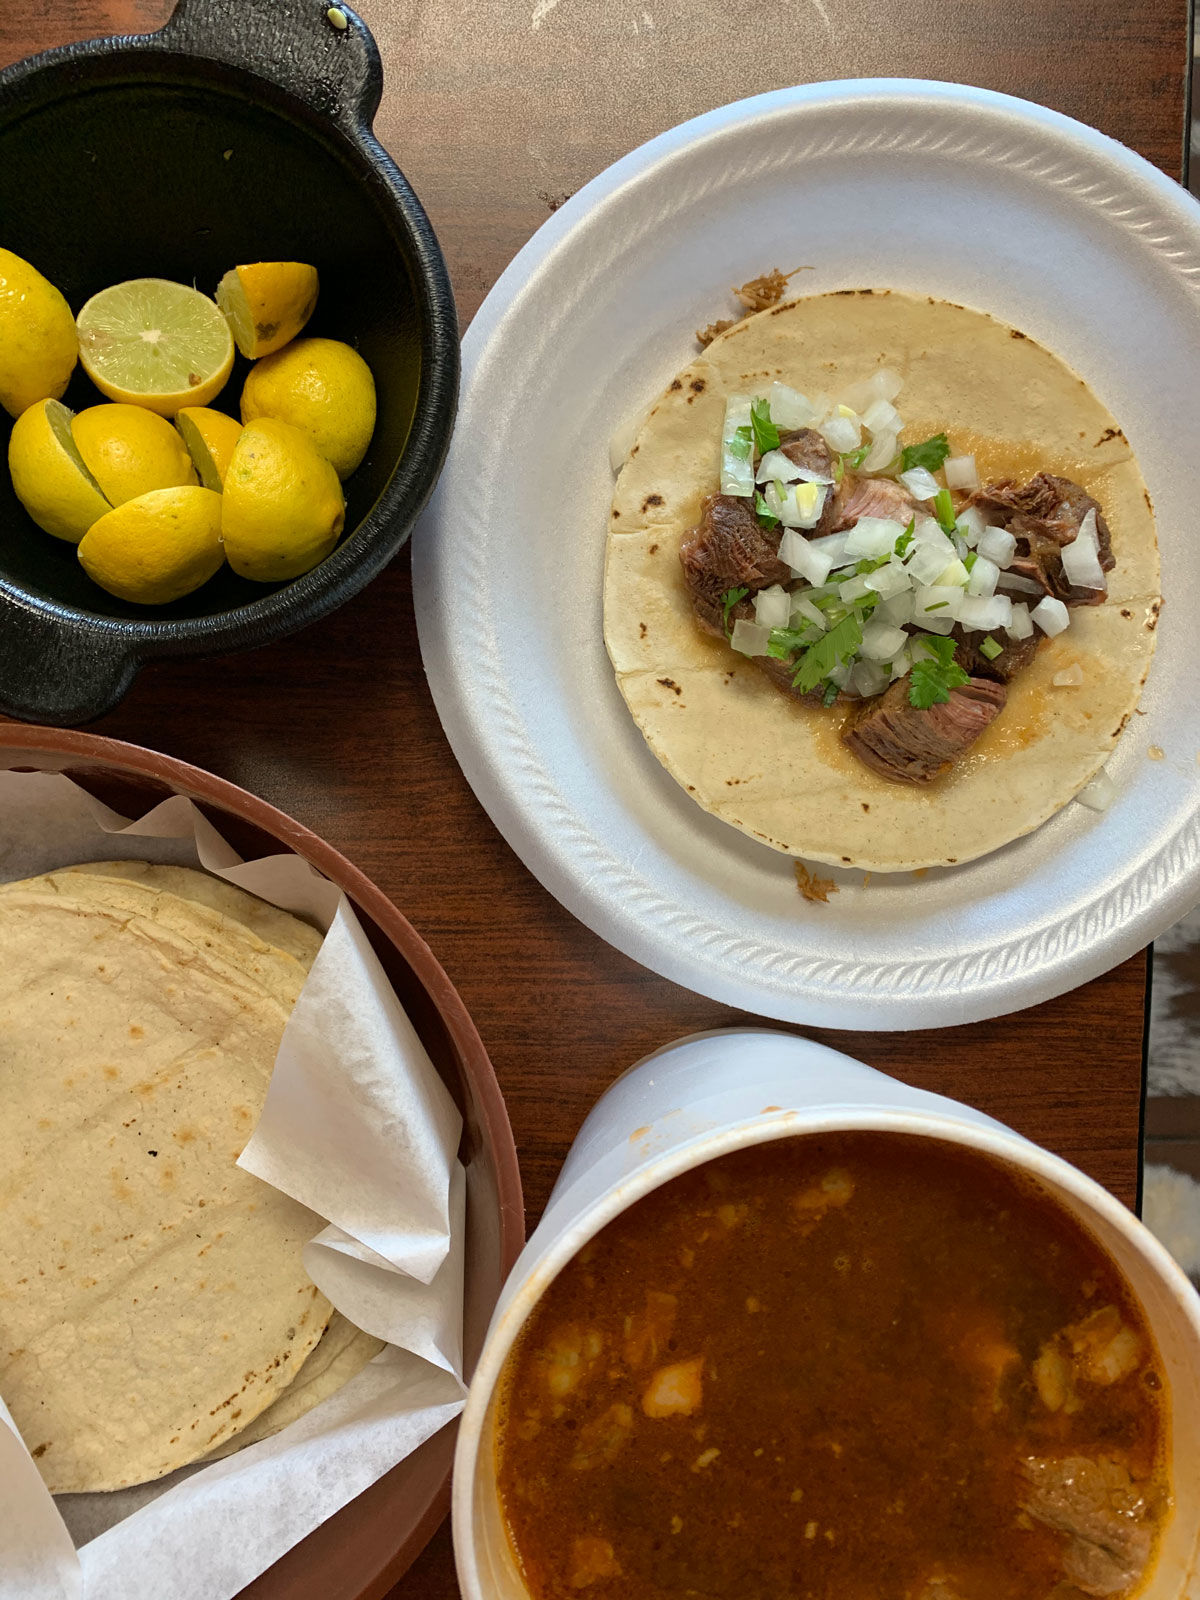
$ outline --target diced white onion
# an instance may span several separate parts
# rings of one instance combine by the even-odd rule
[[[765,655],[771,629],[757,622],[751,622],[745,619],[739,619],[734,622],[730,641],[733,649],[748,656]]]
[[[882,618],[873,617],[863,628],[861,650],[862,656],[871,661],[882,662],[892,658],[906,646],[906,636],[903,629]]]
[[[848,532],[846,546],[846,557],[861,558],[873,558],[892,553],[898,539],[903,535],[904,525],[890,519],[873,517],[861,517]]]
[[[819,425],[820,431],[831,449],[839,453],[844,453],[856,450],[861,442],[861,427],[858,417],[852,413],[848,416],[834,414]]]
[[[980,487],[980,480],[973,453],[965,455],[948,457],[942,465],[947,486],[953,489],[973,491]]]
[[[911,654],[906,644],[888,664],[893,681],[898,678],[904,676],[911,668]]]
[[[829,557],[832,568],[843,564],[846,556],[846,547],[849,534],[844,531],[836,534],[824,536],[808,542],[811,549]]]
[[[866,597],[871,591],[865,577],[860,575],[856,575],[839,585],[838,594],[843,603],[848,605]]]
[[[894,460],[898,450],[898,430],[884,429],[874,435],[871,447],[863,461],[861,470],[868,472],[881,472]]]
[[[902,425],[902,420],[896,408],[887,400],[874,399],[862,413],[863,424],[874,436],[882,431],[897,432]]]
[[[962,590],[955,586],[928,585],[920,587],[915,592],[914,619],[923,623],[928,615],[941,619],[948,619],[952,622],[957,619],[960,605],[966,600]]]
[[[975,548],[987,525],[983,514],[978,507],[969,506],[959,514],[956,520],[957,531],[970,548]]]
[[[944,586],[952,586],[965,589],[969,580],[970,574],[961,559],[955,558],[945,569],[936,580],[937,584]]]
[[[865,698],[881,693],[887,686],[890,681],[890,674],[875,662],[869,659],[860,659],[854,665],[849,682],[851,691]]]
[[[788,487],[781,496],[777,483],[768,483],[763,493],[763,499],[770,513],[779,519],[786,528],[812,528],[820,521],[829,488],[825,485],[807,482],[800,482]]]
[[[840,662],[826,676],[840,689],[847,687],[851,674],[852,669],[850,663]]]
[[[957,621],[946,612],[939,612],[935,614],[923,616],[919,619],[921,627],[927,631],[943,635],[951,633]]]
[[[1098,548],[1098,534],[1095,509],[1089,509],[1082,522],[1075,539],[1062,548],[1061,557],[1064,574],[1072,585],[1098,590],[1107,590],[1106,576],[1100,562]]]
[[[915,467],[899,474],[899,480],[909,491],[917,501],[930,501],[940,492],[942,487],[928,470],[922,467]]]
[[[1069,687],[1073,688],[1081,686],[1084,681],[1084,675],[1081,666],[1077,663],[1070,667],[1054,674],[1051,681],[1054,687],[1065,688]]]
[[[885,600],[912,588],[912,578],[899,559],[894,558],[873,573],[866,575],[866,581],[869,588],[877,593]]]
[[[1101,768],[1094,778],[1077,793],[1076,799],[1086,806],[1098,812],[1105,812],[1118,792],[1115,784],[1105,768]]]
[[[765,452],[759,463],[755,476],[757,482],[779,481],[785,484],[801,481],[830,485],[834,481],[832,477],[809,468],[796,465],[780,448]]]
[[[1015,537],[1006,530],[995,527],[987,527],[977,542],[978,552],[1001,569],[1006,569],[1011,563],[1015,555],[1017,542]]]
[[[828,630],[828,618],[808,597],[792,595],[792,609],[789,621],[793,626],[797,617],[818,626],[823,632]]]
[[[956,530],[948,535],[955,549],[957,555],[960,560],[964,560],[969,551],[966,542]]]
[[[788,385],[776,381],[770,387],[767,397],[772,420],[779,429],[792,430],[811,426],[816,420],[818,413],[807,397]]]
[[[911,588],[885,599],[877,606],[874,615],[882,617],[898,626],[903,626],[912,622],[914,614],[915,592]]]
[[[1031,611],[1031,620],[1051,638],[1068,628],[1070,619],[1068,610],[1064,603],[1052,596],[1046,596]]]
[[[956,559],[952,545],[944,537],[940,545],[928,543],[913,543],[906,564],[908,571],[916,583],[928,585],[936,582],[952,560]]]
[[[743,457],[735,452],[735,444],[740,448],[740,441],[735,441],[738,428],[751,426],[751,399],[745,395],[733,395],[727,400],[722,433],[720,487],[722,493],[737,496],[751,496],[754,490],[753,443]]]
[[[1041,584],[1014,573],[1006,571],[1000,574],[999,586],[1011,591],[1036,595],[1041,595],[1045,592]]]
[[[1007,628],[1012,616],[1012,602],[1006,596],[976,597],[967,595],[963,599],[959,608],[958,619],[965,630],[990,632]]]
[[[1007,626],[1007,632],[1013,639],[1021,640],[1031,637],[1035,630],[1031,619],[1028,605],[1023,602],[1013,603],[1011,620]]]
[[[967,586],[967,595],[987,597],[995,594],[1001,573],[996,564],[985,556],[977,553],[976,559],[969,575]]]
[[[943,529],[934,517],[923,511],[914,518],[914,538],[917,543],[932,544],[948,551],[948,558],[954,547]]]
[[[761,590],[756,594],[754,602],[756,622],[767,629],[788,627],[792,608],[792,596],[779,584]]]
[[[875,393],[881,398],[888,401],[894,401],[903,387],[903,381],[899,374],[892,369],[884,367],[876,370],[869,381]]]
[[[816,548],[827,541],[807,541],[793,529],[785,528],[780,539],[779,556],[793,571],[815,586],[823,584],[828,577],[833,564],[832,555]]]

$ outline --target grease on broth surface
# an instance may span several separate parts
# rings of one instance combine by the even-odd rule
[[[1136,1594],[1150,1570],[1159,1528],[1168,1513],[1166,1390],[1144,1317],[1108,1256],[1056,1203],[989,1158],[932,1140],[861,1132],[790,1138],[736,1152],[665,1184],[611,1224],[550,1284],[502,1375],[496,1433],[499,1492],[513,1550],[534,1600],[1002,1600],[1060,1600]]]

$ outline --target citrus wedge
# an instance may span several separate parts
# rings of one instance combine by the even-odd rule
[[[187,486],[151,491],[108,512],[89,529],[79,545],[78,557],[88,575],[105,590],[132,603],[160,605],[179,599],[198,588],[216,573],[224,561],[220,536],[221,496],[201,487]]]
[[[0,249],[0,404],[15,418],[39,400],[61,397],[76,364],[79,346],[74,319],[62,294],[30,264],[8,250]]]
[[[185,407],[176,414],[175,424],[189,452],[204,487],[221,492],[230,460],[243,425],[226,414],[206,407]]]
[[[71,425],[72,435],[84,462],[113,507],[156,489],[196,484],[197,479],[192,460],[178,433],[164,418],[140,406],[111,403],[89,407],[76,415]]]
[[[229,321],[239,350],[249,359],[257,359],[280,349],[298,334],[312,315],[317,302],[319,283],[317,270],[308,264],[294,262],[263,262],[236,267],[224,275],[216,293],[216,302]]]
[[[84,305],[77,320],[82,365],[99,390],[112,400],[143,406],[169,418],[185,406],[204,406],[221,391],[232,367],[235,348],[229,326],[215,302],[191,287],[164,279],[148,278],[127,281],[99,292]]]
[[[302,575],[323,560],[334,549],[344,524],[344,500],[336,472],[303,432],[275,419],[264,418],[247,424],[238,440],[226,475],[223,497],[222,528],[226,557],[234,571],[255,581],[276,582]]]
[[[72,435],[72,412],[57,399],[38,401],[22,412],[11,429],[8,457],[14,491],[31,518],[47,533],[76,544],[91,525],[110,510],[110,504],[84,462]]]
[[[245,423],[259,417],[272,417],[286,422],[308,434],[321,454],[331,461],[340,478],[346,479],[360,464],[375,428],[377,395],[369,366],[355,350],[343,342],[317,337],[300,339],[254,365],[247,377],[241,397],[241,415]]]

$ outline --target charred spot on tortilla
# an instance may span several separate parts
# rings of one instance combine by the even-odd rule
[[[648,554],[652,555],[656,554],[659,548],[658,543],[654,543],[649,546]]]
[[[642,503],[641,511],[645,512],[652,506],[660,506],[665,503],[662,495],[656,492],[652,492],[646,496]]]
[[[645,638],[647,634],[647,625],[643,622],[638,622],[639,631],[639,635],[641,638]]]
[[[1040,825],[1092,777],[1106,755],[1090,728],[1114,726],[1136,701],[1152,652],[1159,564],[1150,504],[1133,455],[1100,466],[1086,442],[1128,440],[1086,385],[1039,343],[978,311],[891,291],[847,289],[773,305],[716,337],[705,355],[705,410],[695,423],[665,409],[642,427],[642,461],[618,483],[613,506],[644,514],[650,489],[665,499],[654,528],[660,550],[679,549],[681,567],[610,547],[605,580],[605,633],[621,690],[653,753],[706,810],[788,854],[884,871],[969,861]],[[1032,717],[1063,658],[1046,643],[1067,626],[1089,663],[1087,682],[1073,687],[1070,725],[1058,711]],[[752,663],[733,693],[733,668],[693,675],[687,707],[671,717],[645,686],[690,664],[710,665],[714,648]],[[616,619],[633,604],[662,617],[636,666],[624,658]],[[753,784],[735,816],[727,775],[760,772],[769,753],[773,781]],[[1119,612],[1136,595],[1144,627],[1123,629]],[[714,750],[734,759],[722,774],[710,770]]]
[[[1123,442],[1127,442],[1126,438],[1122,430],[1116,426],[1110,426],[1104,431],[1096,442],[1094,448],[1098,448],[1113,439],[1119,439]]]
[[[1016,329],[1010,329],[1010,338],[1021,340],[1028,338],[1022,331]]]
[[[704,378],[697,378],[692,380],[690,387],[693,393],[698,395],[704,392],[706,385]]]

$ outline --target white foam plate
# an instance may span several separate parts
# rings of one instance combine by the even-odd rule
[[[953,84],[863,79],[793,88],[736,103],[663,134],[604,172],[553,215],[498,281],[465,337],[462,405],[449,464],[414,541],[416,603],[423,657],[441,720],[470,784],[507,840],[546,888],[601,937],[662,975],[714,998],[773,1018],[838,1027],[898,1029],[949,1025],[1010,1012],[1073,988],[1140,948],[1200,900],[1200,207],[1141,157],[1077,122],[1013,98]],[[1081,374],[1120,421],[1138,456],[1157,509],[1166,605],[1145,698],[1108,766],[1119,794],[1103,816],[1072,803],[1035,833],[964,868],[874,877],[844,871],[828,905],[808,905],[797,892],[792,862],[704,813],[657,763],[623,705],[603,644],[601,590],[613,430],[652,400],[695,352],[693,330],[727,311],[729,287],[770,268],[804,265],[803,292],[864,285],[927,293],[988,311],[1048,345]]]

